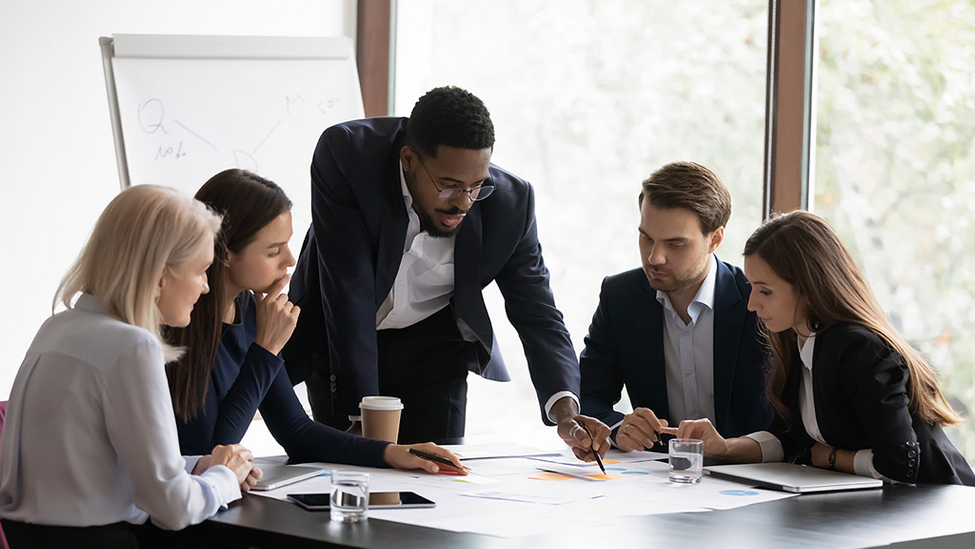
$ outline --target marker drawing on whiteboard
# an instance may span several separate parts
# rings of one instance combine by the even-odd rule
[[[186,156],[186,152],[182,152],[182,141],[180,141],[177,148],[175,149],[172,147],[164,147],[162,146],[158,147],[157,152],[155,159],[156,161],[169,157],[171,154],[176,159]]]
[[[178,120],[174,119],[174,123],[178,125],[186,131],[192,135],[205,143],[211,147],[215,151],[219,150],[215,145],[203,137],[199,134],[190,129],[185,125]]]
[[[294,95],[294,99],[286,95],[285,98],[286,104],[287,114],[292,114],[290,109],[291,105],[296,103],[300,101],[304,103],[305,99],[299,94],[295,96]]]
[[[255,173],[259,173],[257,160],[250,154],[245,151],[234,149],[233,154],[237,169],[244,169]]]
[[[316,105],[318,109],[322,114],[326,114],[339,103],[341,103],[341,95],[337,95],[333,98],[321,101]]]
[[[159,100],[154,98],[139,104],[137,113],[140,127],[145,133],[152,134],[160,130],[167,135],[168,132],[163,125],[164,115],[164,108],[163,103]]]
[[[256,154],[261,147],[280,125],[283,121],[279,120],[274,126],[266,135],[260,143],[252,152],[252,154]]]

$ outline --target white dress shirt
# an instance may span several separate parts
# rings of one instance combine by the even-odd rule
[[[413,207],[413,200],[407,185],[402,164],[400,163],[400,175],[401,189],[409,220],[402,259],[393,286],[376,314],[376,330],[404,328],[426,319],[449,305],[454,291],[454,258],[455,236],[445,237],[434,237],[421,229],[419,218]],[[550,396],[545,405],[546,414],[552,422],[551,409],[555,402],[567,396],[578,402],[578,397],[570,391],[562,391]],[[458,318],[458,327],[463,338],[468,341],[476,341],[476,335]],[[351,415],[350,420],[360,420],[361,416]]]
[[[681,420],[707,418],[716,423],[714,408],[714,347],[713,343],[714,325],[714,300],[717,264],[716,257],[711,253],[708,273],[687,309],[690,322],[686,324],[678,314],[666,293],[658,290],[656,298],[664,308],[664,328],[663,339],[667,392],[669,411],[658,411],[670,414],[669,421],[674,426]]]
[[[455,237],[435,237],[421,230],[419,218],[413,207],[413,200],[406,183],[405,176],[400,163],[400,177],[402,193],[409,219],[403,255],[393,286],[377,312],[376,319],[376,329],[395,329],[408,327],[431,316],[448,305],[454,293],[454,253]]]
[[[236,477],[229,468],[215,465],[199,476],[189,474],[198,459],[181,457],[161,346],[153,334],[104,313],[95,297],[84,293],[73,308],[49,318],[39,330],[14,381],[0,444],[0,517],[37,524],[84,527],[122,522],[141,524],[150,516],[155,524],[165,529],[179,529],[211,517],[221,506],[241,497]]]
[[[807,434],[815,441],[823,444],[827,444],[821,433],[816,415],[813,379],[813,362],[815,346],[815,333],[811,333],[804,343],[799,338],[797,342],[800,349],[800,359],[803,367],[800,380],[799,397],[800,415]],[[766,430],[746,435],[759,443],[762,450],[763,462],[780,461],[784,460],[784,451],[780,440]],[[854,459],[854,471],[857,475],[890,480],[877,472],[873,465],[873,454],[871,449],[864,449],[856,452]]]

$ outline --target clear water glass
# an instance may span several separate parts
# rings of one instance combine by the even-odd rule
[[[364,472],[343,470],[333,470],[331,474],[331,484],[330,515],[331,520],[342,522],[359,522],[367,519],[369,492],[369,474]]]
[[[703,472],[703,441],[695,439],[675,439],[669,441],[669,480],[674,483],[683,484],[697,483],[701,480]]]

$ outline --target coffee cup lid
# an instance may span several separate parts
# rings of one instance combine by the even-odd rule
[[[381,410],[403,410],[403,405],[399,397],[379,396],[364,396],[359,405],[360,409]]]

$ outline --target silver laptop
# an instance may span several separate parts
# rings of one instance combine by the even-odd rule
[[[883,481],[876,479],[813,467],[781,462],[771,463],[723,465],[704,467],[705,472],[714,477],[762,487],[798,493],[802,493],[879,488],[883,486]]]
[[[309,466],[285,465],[270,465],[257,463],[256,465],[262,470],[263,476],[251,490],[262,491],[271,490],[317,476],[327,469]]]

